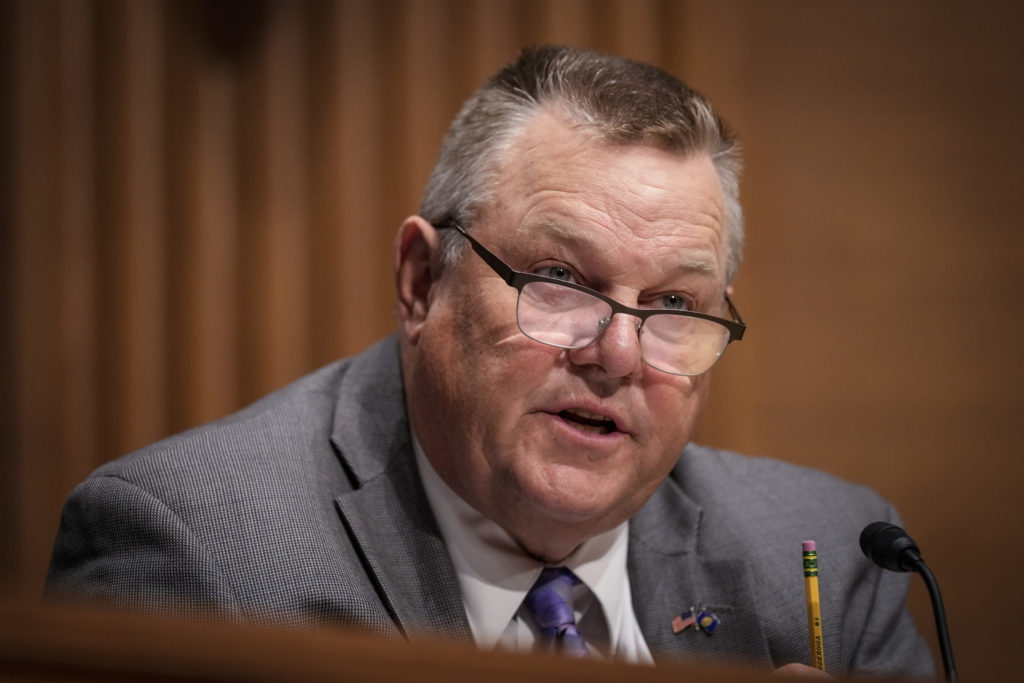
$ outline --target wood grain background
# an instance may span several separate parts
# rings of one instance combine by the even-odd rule
[[[454,0],[259,1],[11,0],[0,5],[0,316],[0,446],[0,574],[9,593],[38,593],[63,498],[94,466],[148,442],[226,413],[338,356],[355,352],[395,328],[389,249],[400,219],[414,212],[445,127],[464,97],[523,44],[554,42],[597,48],[662,65],[710,96],[745,141],[747,164],[743,192],[749,227],[748,248],[735,299],[751,327],[717,368],[713,401],[699,438],[707,443],[809,464],[872,486],[896,503],[943,585],[962,675],[980,681],[1023,668],[1008,643],[1024,639],[1024,590],[1004,573],[1022,564],[1021,458],[1024,247],[1021,200],[1024,14],[1016,2],[888,1]],[[925,590],[916,584],[910,601],[924,633],[932,631]]]

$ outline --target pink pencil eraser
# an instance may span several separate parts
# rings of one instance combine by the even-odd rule
[[[816,551],[816,545],[813,540],[809,540],[802,543],[802,550],[805,552]]]

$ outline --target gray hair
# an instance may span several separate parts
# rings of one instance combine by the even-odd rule
[[[706,153],[714,163],[725,197],[727,248],[726,277],[730,283],[738,268],[743,246],[743,215],[739,200],[740,148],[738,141],[706,99],[672,75],[656,67],[610,55],[567,47],[545,46],[523,50],[518,59],[498,72],[466,102],[447,131],[440,155],[425,188],[419,215],[436,226],[453,219],[468,229],[477,216],[480,207],[493,197],[500,168],[527,122],[544,107],[558,107],[572,121],[593,129],[599,137],[615,144],[656,144],[682,156]],[[464,241],[456,241],[453,235],[444,235],[441,265],[452,263]]]

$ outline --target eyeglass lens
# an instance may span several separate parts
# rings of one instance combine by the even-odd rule
[[[525,335],[541,343],[567,349],[583,348],[594,342],[611,320],[612,308],[608,303],[581,291],[551,283],[532,282],[522,286],[517,307],[517,316],[520,329]],[[659,370],[682,375],[697,375],[709,370],[728,344],[729,330],[724,326],[713,321],[690,317],[667,314],[648,317],[642,328],[640,339],[642,357],[647,364]]]

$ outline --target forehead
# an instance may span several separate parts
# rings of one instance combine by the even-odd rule
[[[706,271],[725,281],[724,196],[712,162],[705,154],[685,156],[651,145],[625,145],[608,142],[584,125],[573,125],[556,112],[540,112],[520,133],[498,172],[495,194],[481,212],[482,226],[497,237],[507,240],[552,240],[575,247],[587,247],[635,259],[661,258],[686,264],[690,269]]]

